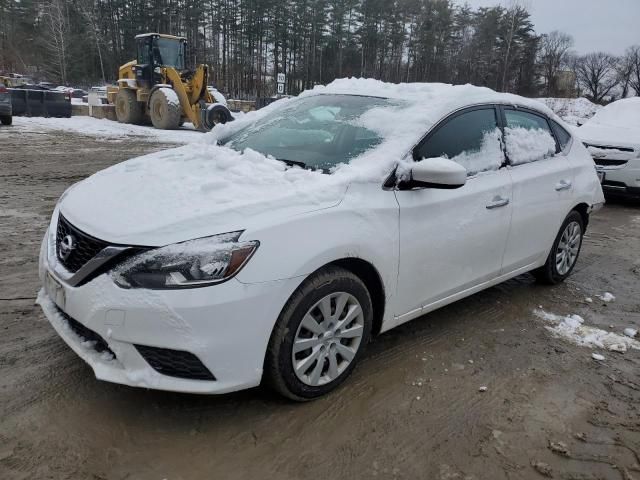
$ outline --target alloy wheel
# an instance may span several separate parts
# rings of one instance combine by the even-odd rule
[[[558,244],[556,251],[556,269],[559,275],[563,275],[567,274],[576,262],[581,243],[581,228],[578,222],[574,221],[567,224]]]
[[[297,330],[292,347],[292,355],[293,369],[298,379],[305,384],[311,386],[317,386],[324,385],[338,378],[348,367],[356,355],[360,346],[364,332],[364,314],[361,305],[353,295],[345,292],[334,292],[324,297],[311,307],[304,316]]]

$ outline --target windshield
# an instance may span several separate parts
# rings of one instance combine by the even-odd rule
[[[154,46],[155,63],[162,66],[173,67],[178,70],[184,70],[185,68],[184,54],[185,46],[184,42],[178,40],[159,37],[155,39]]]
[[[389,100],[380,98],[346,95],[318,95],[299,99],[276,111],[272,115],[261,119],[220,142],[240,152],[249,148],[268,156],[290,163],[317,169],[328,170],[341,163],[347,163],[352,159],[378,145],[383,140],[377,133],[358,124],[358,119],[366,112],[376,107],[391,105]]]

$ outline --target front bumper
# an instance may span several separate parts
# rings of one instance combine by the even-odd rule
[[[191,289],[156,291],[137,289],[122,289],[113,282],[108,274],[104,274],[79,287],[68,286],[56,272],[60,266],[50,265],[46,237],[40,256],[40,277],[53,276],[64,290],[61,303],[60,296],[51,297],[43,288],[38,295],[38,301],[46,317],[60,336],[93,370],[97,379],[133,386],[172,391],[196,393],[224,393],[256,386],[261,382],[264,357],[272,329],[282,308],[302,279],[291,279],[245,285],[236,279],[210,287]],[[192,353],[211,373],[216,380],[181,378],[164,374],[152,367],[136,345]],[[67,316],[101,337],[109,349],[98,352],[93,341],[78,335],[69,322]],[[62,304],[60,309],[53,300]]]
[[[625,164],[621,166],[611,166],[613,167],[599,166],[596,167],[597,171],[604,174],[604,180],[602,183],[602,189],[606,194],[636,197],[640,197],[640,158],[635,158],[630,160]]]

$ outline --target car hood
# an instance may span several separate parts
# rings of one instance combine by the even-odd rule
[[[574,130],[583,142],[592,145],[618,147],[629,148],[633,148],[640,151],[640,128],[612,126],[610,125],[589,122]]]
[[[194,144],[129,160],[99,172],[71,187],[63,196],[59,204],[59,212],[76,227],[93,236],[112,243],[135,245],[158,246],[221,233],[246,229],[257,224],[282,222],[288,217],[334,206],[343,198],[348,186],[344,178],[289,166],[250,150],[240,153],[225,147],[202,144]]]

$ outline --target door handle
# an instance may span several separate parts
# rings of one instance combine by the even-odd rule
[[[561,191],[570,189],[572,186],[572,181],[562,180],[557,184],[556,183],[555,190],[557,191]]]
[[[508,205],[510,201],[509,198],[506,198],[498,195],[494,197],[492,201],[487,205],[486,206],[487,209],[493,209],[501,207]]]

